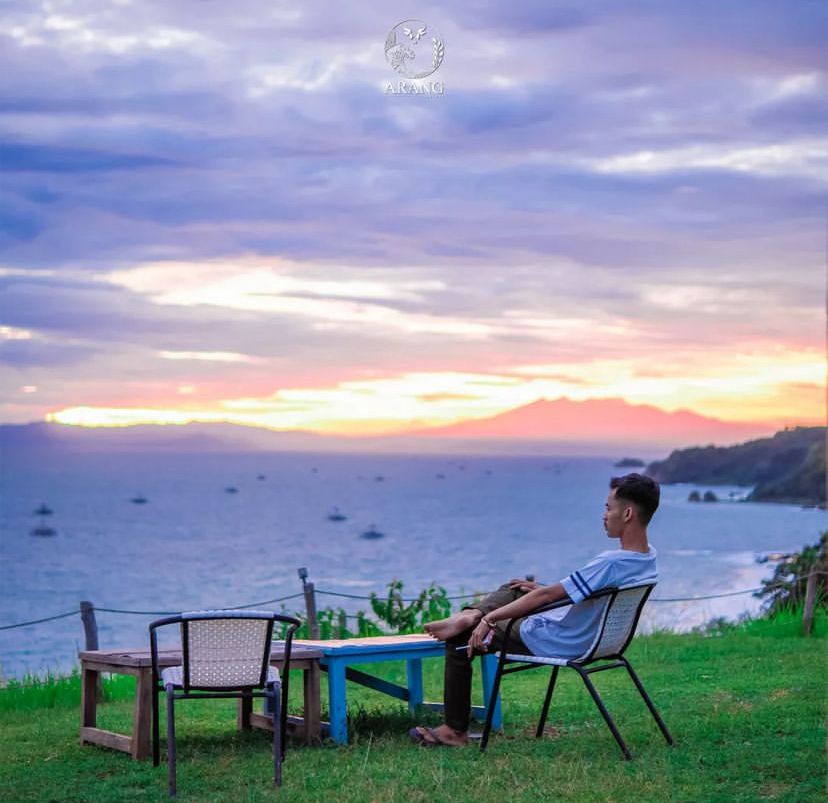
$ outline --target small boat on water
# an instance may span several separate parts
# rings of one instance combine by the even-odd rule
[[[44,503],[43,502],[40,506],[33,511],[33,514],[36,515],[44,516],[53,514],[53,510]]]
[[[224,489],[226,493],[230,494],[234,494],[238,493],[238,488],[234,486],[228,486]]]
[[[133,504],[140,505],[146,504],[148,502],[147,498],[139,494],[130,500]]]
[[[45,514],[40,514],[40,524],[29,532],[32,536],[45,537],[55,536],[57,532],[54,528],[50,527],[45,524]],[[50,515],[51,511],[49,511]]]
[[[370,528],[362,533],[360,537],[367,540],[376,540],[385,537],[385,534],[380,531],[376,528],[376,525],[372,524]]]
[[[347,516],[341,512],[338,507],[333,507],[327,515],[327,520],[335,522],[343,521],[347,520]]]
[[[266,479],[266,475],[264,474],[260,474],[257,476],[257,480],[262,481],[263,481]]]

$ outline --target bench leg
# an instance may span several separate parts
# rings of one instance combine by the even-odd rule
[[[81,728],[90,727],[96,727],[97,693],[97,681],[99,673],[84,666],[82,670],[81,703]],[[83,737],[81,737],[81,744],[84,743]]]
[[[131,755],[134,760],[140,760],[147,759],[151,753],[152,701],[152,683],[151,670],[147,668],[141,670],[137,676],[133,731],[131,743]]]
[[[320,682],[321,670],[318,662],[314,661],[303,673],[305,743],[310,744],[321,742],[321,699]]]

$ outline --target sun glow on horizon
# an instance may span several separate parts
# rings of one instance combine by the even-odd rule
[[[333,386],[314,388],[287,388],[264,396],[246,396],[199,402],[195,387],[187,386],[187,406],[182,408],[181,385],[157,406],[72,406],[49,412],[46,420],[83,427],[112,427],[145,424],[178,425],[193,422],[226,422],[281,431],[304,430],[343,435],[374,435],[415,430],[493,416],[541,399],[568,398],[573,401],[619,398],[631,404],[647,404],[669,413],[684,410],[735,423],[777,424],[819,424],[825,421],[825,363],[817,349],[776,349],[762,353],[709,356],[676,354],[672,366],[664,367],[642,357],[574,363],[520,365],[490,373],[435,371],[341,382]]]

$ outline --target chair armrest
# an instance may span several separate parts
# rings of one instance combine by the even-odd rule
[[[560,600],[537,607],[524,616],[529,616],[544,612],[569,606],[575,604],[568,596],[566,599]],[[606,587],[586,597],[584,601],[598,598],[610,595],[618,591],[618,587]]]
[[[570,606],[575,604],[568,596],[567,598],[539,606],[524,614],[523,617],[516,617],[507,621],[505,633],[506,638],[507,638],[516,619],[531,616],[545,612]],[[606,587],[586,597],[584,601],[598,598],[610,595],[619,590],[615,587]]]
[[[181,614],[170,616],[150,622],[149,628],[151,659],[152,667],[153,685],[156,684],[160,675],[158,664],[158,660],[157,637],[156,630],[160,627],[172,624],[180,623],[182,619]]]

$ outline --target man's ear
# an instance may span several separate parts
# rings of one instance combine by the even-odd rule
[[[633,510],[633,506],[629,505],[624,508],[623,515],[623,519],[624,523],[628,523],[632,520],[634,511]]]

